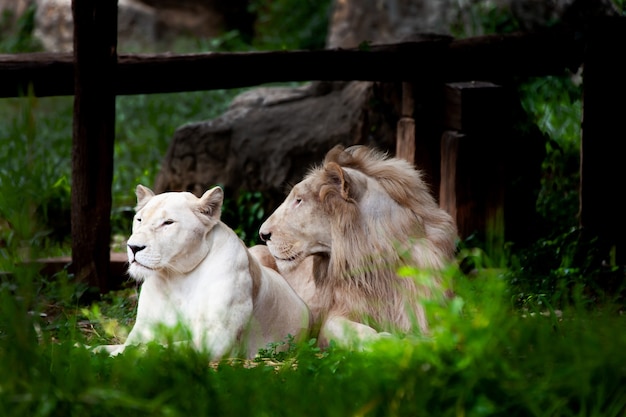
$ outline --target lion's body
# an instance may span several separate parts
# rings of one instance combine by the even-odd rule
[[[253,357],[269,343],[283,342],[290,335],[297,339],[307,337],[310,324],[310,314],[306,305],[278,273],[261,265],[248,251],[243,243],[231,229],[219,220],[223,195],[218,187],[210,190],[200,199],[189,193],[166,193],[155,196],[149,189],[139,186],[137,190],[138,204],[132,233],[128,241],[129,274],[138,281],[143,281],[139,297],[136,321],[124,345],[106,349],[115,354],[123,350],[126,346],[159,340],[158,328],[181,326],[187,331],[187,339],[173,342],[191,343],[196,349],[210,353],[213,359],[242,353],[248,357]]]
[[[336,148],[328,153],[322,166],[312,169],[302,181],[295,185],[286,199],[261,227],[260,232],[276,262],[276,268],[309,305],[319,326],[321,340],[346,338],[345,326],[361,337],[380,332],[406,331],[418,327],[426,333],[428,325],[420,299],[442,296],[438,271],[453,257],[456,243],[456,231],[452,218],[436,204],[420,174],[407,162],[364,147]],[[397,275],[398,268],[405,265],[414,266],[429,273],[429,281],[421,284],[410,278],[402,278]],[[264,249],[255,249],[254,254],[260,254]]]

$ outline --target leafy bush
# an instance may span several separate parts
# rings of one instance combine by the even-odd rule
[[[508,8],[502,7],[493,2],[478,0],[471,0],[460,3],[454,11],[454,18],[452,21],[450,30],[453,35],[459,38],[496,33],[508,33],[519,30],[519,24],[514,17]]]
[[[250,5],[250,10],[258,16],[255,25],[255,37],[253,44],[260,49],[270,50],[323,49],[326,43],[326,36],[328,25],[330,19],[331,1],[327,0],[319,1],[308,0],[304,1],[292,0],[281,0],[269,2],[258,0],[251,0]]]
[[[544,173],[537,205],[537,211],[546,221],[561,228],[560,232],[576,225],[576,215],[578,208],[578,199],[581,133],[582,109],[582,87],[573,81],[574,76],[551,76],[530,80],[520,85],[519,89],[522,105],[531,119],[549,139],[546,148],[546,157],[542,166]]]
[[[533,302],[520,312],[510,301],[508,285],[498,269],[483,268],[470,279],[452,267],[449,278],[455,280],[455,297],[446,304],[426,304],[433,327],[430,336],[414,334],[383,339],[361,352],[346,351],[334,346],[322,352],[311,342],[293,346],[286,354],[277,355],[270,345],[254,362],[231,358],[214,364],[192,350],[147,345],[144,349],[129,349],[115,358],[89,352],[82,343],[98,340],[72,309],[76,292],[71,288],[37,293],[37,276],[25,269],[15,269],[13,283],[0,285],[0,364],[0,414],[4,416],[121,416],[141,414],[171,416],[208,415],[231,416],[250,415],[398,416],[421,415],[446,416],[622,416],[626,411],[626,385],[624,316],[616,313],[612,304],[591,308],[575,300],[558,311]],[[111,303],[121,308],[101,307],[99,316],[124,322],[134,307],[122,292]],[[50,318],[51,305],[63,302],[65,314]]]
[[[2,11],[0,18],[0,53],[12,53],[40,51],[42,47],[40,44],[32,35],[34,28],[35,6],[31,4],[19,18],[16,18],[13,13],[8,10]]]
[[[18,247],[34,247],[43,246],[48,237],[62,245],[69,234],[70,181],[71,176],[70,165],[71,125],[72,121],[71,102],[61,99],[42,100],[32,97],[21,99],[5,99],[0,102],[0,106],[9,123],[0,124],[0,136],[4,143],[0,150],[0,216],[4,221],[4,225],[0,227],[0,242],[10,246],[10,240]],[[46,113],[50,112],[57,116],[38,119],[38,112]]]

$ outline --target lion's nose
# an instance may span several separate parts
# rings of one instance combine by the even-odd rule
[[[261,240],[265,242],[270,240],[271,238],[271,233],[264,233],[260,232],[259,235],[261,239]]]
[[[128,247],[133,253],[134,254],[135,254],[140,251],[146,248],[146,246],[144,245],[130,245],[129,243]]]

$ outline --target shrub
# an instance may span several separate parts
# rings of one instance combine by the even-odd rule
[[[208,415],[230,416],[303,415],[343,416],[347,415],[388,416],[430,415],[437,416],[622,416],[626,411],[626,385],[624,317],[610,304],[590,308],[575,298],[559,312],[534,303],[534,307],[519,311],[510,301],[507,281],[498,269],[482,268],[470,278],[451,267],[448,278],[455,282],[455,294],[448,304],[427,303],[427,311],[433,325],[431,335],[410,334],[380,340],[361,352],[346,351],[334,346],[321,352],[312,341],[292,348],[278,356],[270,345],[255,362],[229,358],[214,364],[192,350],[149,345],[142,349],[129,349],[115,358],[92,353],[80,345],[93,339],[82,319],[72,311],[75,290],[36,291],[37,275],[18,267],[11,285],[0,284],[0,409],[1,416],[122,416],[141,414],[171,416]],[[124,308],[99,310],[123,321],[134,307],[128,305]],[[51,305],[63,301],[65,308],[52,319],[47,314]]]

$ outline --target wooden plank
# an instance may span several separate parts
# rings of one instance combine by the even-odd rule
[[[415,122],[413,117],[414,109],[413,87],[411,83],[407,82],[404,82],[402,88],[402,115],[397,125],[396,144],[396,156],[404,159],[413,164],[415,163],[415,153],[416,149],[415,140]]]
[[[504,237],[504,219],[503,215],[504,203],[502,158],[493,158],[492,155],[499,155],[500,148],[494,140],[493,132],[485,132],[481,134],[467,135],[457,131],[444,131],[441,142],[441,177],[439,193],[440,206],[452,216],[456,223],[459,235],[463,240],[475,233],[485,238],[491,250],[501,250]]]
[[[522,245],[536,240],[534,216],[536,195],[534,191],[539,186],[541,165],[545,143],[542,137],[529,132],[523,133],[514,128],[512,116],[517,110],[519,99],[511,95],[509,89],[491,83],[478,82],[474,83],[453,83],[445,86],[445,103],[444,132],[441,145],[441,170],[440,205],[457,220],[460,237],[465,238],[478,231],[478,236],[485,236],[486,242],[496,256],[502,253],[503,238]]]
[[[0,55],[0,97],[15,97],[24,96],[31,86],[34,94],[39,97],[72,95],[74,91],[74,58],[72,53],[22,53]]]
[[[486,126],[502,125],[509,121],[507,117],[508,106],[504,105],[507,101],[505,89],[494,83],[482,81],[449,83],[444,86],[444,96],[445,104],[444,125],[445,129],[461,131],[465,133],[484,130]]]
[[[110,290],[116,290],[121,289],[132,283],[127,272],[128,268],[128,261],[126,253],[110,252],[110,273],[108,282]],[[65,269],[72,270],[72,258],[64,256],[60,257],[43,258],[29,262],[39,264],[38,270],[41,275],[45,277],[52,278],[58,273]]]
[[[128,54],[119,56],[117,79],[114,90],[118,95],[181,92],[248,87],[272,82],[307,81],[315,80],[328,81],[352,80],[401,82],[427,79],[433,74],[443,81],[497,80],[514,76],[542,76],[562,73],[566,67],[576,68],[582,61],[583,47],[581,29],[560,26],[544,31],[527,34],[490,35],[454,41],[444,37],[414,42],[373,46],[366,50],[356,49],[336,49],[309,51],[283,51],[185,54]],[[0,97],[15,97],[27,90],[30,83],[37,96],[73,95],[72,54],[18,54],[0,56]],[[253,67],[255,71],[244,71]]]
[[[589,239],[599,237],[597,244],[601,259],[597,260],[601,264],[626,265],[626,219],[623,208],[623,186],[626,182],[626,172],[623,161],[624,157],[623,124],[626,113],[626,83],[622,80],[626,70],[625,54],[626,18],[603,18],[595,21],[590,34],[584,66],[583,95],[584,99],[581,156],[581,193],[580,220],[583,231]]]
[[[488,190],[489,184],[484,182],[485,176],[491,167],[480,158],[484,153],[483,148],[462,133],[455,131],[445,131],[442,136],[441,145],[441,179],[439,192],[440,206],[452,216],[456,223],[459,236],[464,239],[477,232],[482,234],[486,231],[487,223]]]
[[[459,158],[459,150],[460,144],[465,136],[457,131],[444,131],[441,140],[441,178],[439,192],[439,204],[441,208],[451,215],[456,224],[460,236],[465,237],[467,236],[463,219],[457,218],[457,184],[458,180],[457,171],[457,162]]]
[[[414,139],[415,145],[415,167],[421,171],[424,180],[429,186],[431,192],[438,200],[439,193],[441,169],[441,145],[442,125],[441,121],[443,116],[442,89],[443,81],[434,75],[413,84],[413,97],[415,109],[414,113],[415,127]]]
[[[104,293],[109,290],[109,262],[111,229],[110,216],[112,201],[111,193],[113,169],[115,114],[115,102],[114,81],[116,61],[117,27],[117,0],[72,0],[74,26],[74,67],[75,81],[74,116],[72,150],[72,191],[71,200],[72,270],[77,280],[88,283],[92,290]]]
[[[409,117],[402,117],[398,122],[397,126],[396,143],[396,156],[406,160],[412,164],[416,163],[415,162],[415,122],[413,118]]]
[[[497,82],[501,80],[507,80],[514,76],[521,76],[526,77],[562,74],[565,67],[575,71],[582,62],[584,51],[585,26],[571,26],[564,23],[550,28],[529,32],[520,32],[508,34],[496,34],[464,39],[460,39],[450,43],[445,57],[444,78],[448,82],[479,80],[487,80]]]

